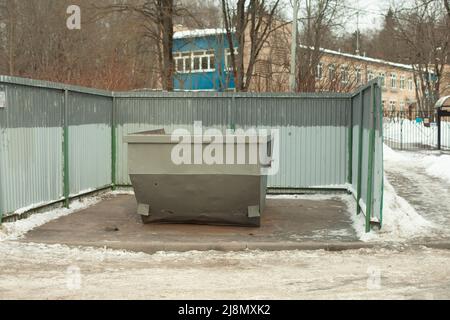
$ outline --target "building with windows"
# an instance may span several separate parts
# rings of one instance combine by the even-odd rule
[[[315,78],[315,87],[317,92],[352,92],[358,87],[377,77],[381,79],[383,93],[382,100],[385,112],[404,111],[409,111],[415,108],[416,92],[412,66],[368,57],[364,55],[351,54],[327,49],[320,49],[320,61],[317,66]],[[188,30],[176,32],[174,36],[174,56],[175,62],[174,89],[179,90],[204,90],[221,91],[234,90],[235,86],[230,63],[230,53],[225,29],[204,29],[202,30]],[[262,49],[257,61],[256,61],[249,91],[260,92],[289,92],[290,52],[290,34],[289,25],[270,35]],[[444,81],[441,85],[443,90],[448,87],[448,81]],[[304,46],[300,46],[299,50],[313,50]],[[249,58],[244,56],[244,66]],[[235,42],[236,53],[240,50]]]
[[[234,90],[234,80],[230,65],[230,52],[226,33],[221,29],[205,29],[201,30],[190,30],[175,32],[174,36],[173,53],[175,66],[174,83],[175,90],[204,91],[221,91]]]
[[[326,49],[321,49],[321,60],[317,67],[316,78],[316,90],[322,92],[330,91],[349,92],[377,77],[381,78],[383,106],[385,111],[406,111],[410,108],[413,108],[416,100],[416,94],[412,66],[381,60],[359,55],[355,55]]]

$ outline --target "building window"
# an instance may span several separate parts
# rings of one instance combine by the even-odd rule
[[[413,89],[413,81],[410,77],[408,80],[408,90],[412,91]]]
[[[228,49],[225,49],[225,68],[227,71],[231,71],[233,68],[232,64],[231,53],[230,49],[226,48]],[[238,49],[236,48],[234,48],[234,55],[236,56],[238,53]]]
[[[402,101],[399,103],[400,111],[403,112],[405,108],[405,103],[406,102]]]
[[[386,101],[384,100],[382,100],[382,109],[385,110],[386,108]]]
[[[374,79],[374,75],[373,71],[369,70],[368,73],[368,81],[370,81]]]
[[[391,73],[390,76],[391,88],[395,89],[396,87],[397,89],[397,75],[395,73]]]
[[[342,66],[340,71],[341,73],[341,83],[343,84],[347,84],[349,79],[348,68],[347,66]]]
[[[405,78],[406,77],[402,76],[400,78],[400,89],[403,89],[401,90],[405,89]]]
[[[389,108],[391,112],[394,112],[395,111],[396,103],[395,101],[391,100],[389,104]]]
[[[335,79],[336,73],[336,69],[334,65],[335,64],[332,64],[328,66],[328,76],[330,81],[333,81]]]
[[[362,68],[358,67],[356,69],[356,80],[357,84],[360,84],[362,81],[362,76],[361,69]]]
[[[381,72],[378,74],[381,80],[381,86],[384,87],[385,87],[385,73]]]
[[[323,76],[323,65],[324,64],[320,63],[317,65],[316,72],[316,78],[319,80],[321,80]]]
[[[177,52],[179,53],[174,53],[175,70],[180,73],[183,73],[190,72],[191,68],[191,52]]]
[[[179,73],[202,72],[213,72],[215,69],[215,57],[214,50],[209,50],[205,51],[181,52],[174,53],[175,69]]]

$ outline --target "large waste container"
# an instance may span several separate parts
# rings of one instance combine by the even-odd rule
[[[142,216],[142,222],[147,223],[155,222],[164,223],[187,223],[250,226],[260,226],[260,218],[265,206],[267,178],[263,169],[271,165],[259,157],[256,162],[250,160],[250,152],[264,153],[261,141],[257,142],[252,137],[231,135],[224,137],[223,141],[234,141],[232,145],[215,142],[214,137],[209,136],[195,136],[183,137],[182,143],[173,140],[171,135],[159,133],[162,131],[151,131],[127,135],[124,140],[128,145],[128,169],[138,205],[137,213]],[[194,155],[198,152],[207,152],[212,147],[222,147],[224,163],[195,163]],[[182,163],[174,162],[173,154],[179,153],[181,147],[186,151],[191,151],[191,163]],[[271,155],[271,137],[267,137],[266,146],[269,150],[266,154]],[[245,154],[246,159],[244,163],[237,164],[238,155]]]

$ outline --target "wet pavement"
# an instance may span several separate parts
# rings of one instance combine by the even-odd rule
[[[268,198],[266,209],[263,214],[260,228],[179,224],[142,224],[140,217],[136,213],[136,202],[133,195],[120,195],[112,196],[91,207],[50,222],[29,232],[22,241],[49,244],[64,244],[74,246],[83,246],[104,247],[134,251],[153,252],[164,250],[186,251],[191,250],[223,250],[228,251],[250,249],[281,250],[286,249],[345,249],[367,247],[371,245],[360,242],[352,226],[352,221],[345,200],[350,195],[328,195],[321,199],[308,198],[291,199]]]

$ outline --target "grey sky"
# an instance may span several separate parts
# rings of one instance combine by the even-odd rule
[[[383,19],[382,15],[386,13],[390,5],[394,1],[388,0],[354,0],[353,5],[360,10],[360,28],[365,30],[373,28],[381,28]],[[356,19],[354,19],[353,23],[349,23],[349,31],[352,31],[352,29],[356,29]]]
[[[391,3],[395,3],[395,0],[345,0],[341,3],[346,6],[346,16],[350,16],[346,26],[346,31],[351,32],[355,31],[357,23],[356,12],[360,11],[359,20],[360,30],[369,30],[374,28],[378,29],[382,27],[383,16],[387,11]],[[292,0],[284,0],[287,5],[286,10],[287,10],[286,14],[290,19],[292,16],[292,5],[291,7]],[[305,0],[300,0],[300,6],[304,7]]]

